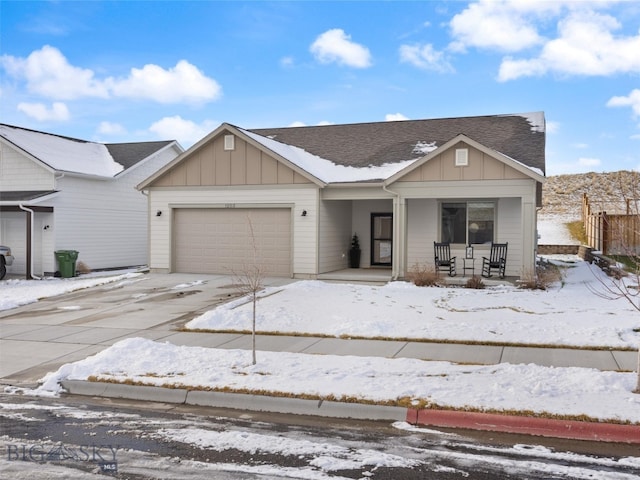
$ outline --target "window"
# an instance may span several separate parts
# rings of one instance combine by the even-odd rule
[[[441,241],[457,244],[467,244],[465,245],[490,243],[494,240],[495,202],[451,202],[449,203],[442,203],[441,210]]]

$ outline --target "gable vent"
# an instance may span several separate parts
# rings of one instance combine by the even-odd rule
[[[459,167],[460,166],[468,166],[468,149],[464,148],[465,149],[456,149],[455,154],[455,166]]]
[[[224,138],[224,150],[234,150],[235,148],[235,136],[233,135],[225,135]]]

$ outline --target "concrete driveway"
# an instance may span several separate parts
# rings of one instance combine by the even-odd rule
[[[179,345],[193,345],[198,334],[177,331],[184,323],[239,294],[229,275],[157,274],[149,273],[125,281],[95,287],[55,297],[46,298],[32,304],[0,312],[0,382],[13,385],[32,385],[49,371],[53,371],[63,364],[86,358],[125,338],[139,337],[170,342]],[[263,284],[270,286],[284,285],[294,280],[283,278],[267,278]],[[219,343],[241,335],[231,335],[216,337]]]

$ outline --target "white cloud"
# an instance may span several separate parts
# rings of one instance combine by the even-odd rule
[[[202,103],[216,99],[221,96],[221,86],[214,80],[207,77],[196,67],[185,60],[181,60],[172,68],[166,70],[159,66],[151,64],[145,65],[142,69],[132,68],[129,77],[117,80],[110,78],[106,81],[115,96],[140,99],[149,99],[161,103]]]
[[[628,96],[614,96],[607,102],[606,106],[611,107],[623,107],[630,106],[632,109],[635,118],[636,117],[640,116],[640,89],[633,89]]]
[[[582,166],[583,167],[596,167],[600,165],[601,165],[601,160],[596,158],[588,158],[582,157],[578,159],[578,165]]]
[[[106,121],[104,121],[99,124],[98,133],[106,135],[121,135],[126,133],[126,129],[120,124]]]
[[[499,81],[507,81],[526,76],[540,76],[551,72],[570,75],[608,76],[618,73],[640,73],[640,34],[633,36],[614,36],[614,31],[620,29],[621,25],[615,18],[592,11],[581,11],[571,13],[558,23],[559,37],[545,43],[539,56],[528,59],[505,58],[501,64],[498,77]]]
[[[469,47],[492,49],[509,52],[515,52],[542,43],[543,39],[538,32],[534,22],[535,18],[550,11],[557,10],[558,5],[551,2],[533,2],[483,0],[471,4],[464,10],[453,17],[450,23],[451,33],[455,40],[450,44],[450,49],[456,51],[464,51]]]
[[[151,125],[148,130],[163,139],[174,139],[187,148],[203,138],[216,128],[218,125],[211,121],[206,121],[201,124],[197,124],[189,120],[185,120],[179,116],[165,117]]]
[[[545,124],[545,130],[547,134],[554,134],[558,132],[560,128],[560,123],[556,121],[546,121]]]
[[[401,45],[399,50],[400,56],[400,61],[409,63],[419,68],[427,70],[431,70],[442,73],[452,72],[456,71],[446,58],[443,52],[435,50],[431,44],[426,44],[422,45]]]
[[[331,29],[319,35],[310,47],[310,51],[319,62],[324,63],[330,63],[335,62],[342,65],[358,68],[365,68],[372,65],[370,51],[366,47],[351,41],[351,36],[346,34],[342,29]]]
[[[44,122],[45,121],[67,121],[70,117],[70,113],[65,103],[55,101],[49,109],[45,104],[39,103],[19,103],[17,106],[17,110],[38,121]]]
[[[180,60],[174,67],[167,70],[157,65],[149,64],[140,69],[134,67],[126,78],[114,78],[98,79],[92,70],[73,66],[59,50],[48,45],[32,52],[27,58],[19,58],[7,55],[0,56],[0,64],[9,76],[25,81],[28,92],[52,99],[71,100],[89,97],[105,98],[120,97],[152,100],[161,103],[202,103],[218,99],[221,94],[221,87],[215,80],[206,76],[196,67],[185,60]]]
[[[400,113],[396,113],[394,114],[389,114],[385,115],[385,121],[400,121],[409,120],[409,118],[404,115]]]
[[[293,66],[294,66],[294,58],[290,56],[285,56],[280,59],[280,65],[285,68],[289,68]]]
[[[602,163],[600,159],[596,158],[582,157],[570,162],[561,162],[547,161],[547,168],[546,175],[556,175],[567,174],[582,173],[602,171]]]
[[[0,56],[0,64],[10,76],[25,80],[28,91],[48,98],[70,100],[85,97],[93,97],[108,98],[108,90],[102,82],[94,78],[94,71],[72,66],[57,48],[46,45],[42,49],[34,51],[26,58],[19,58],[7,55]]]
[[[290,127],[303,127],[307,126],[307,124],[301,121],[294,121],[287,126]],[[316,126],[323,126],[332,125],[335,123],[325,120],[324,120],[317,123]]]

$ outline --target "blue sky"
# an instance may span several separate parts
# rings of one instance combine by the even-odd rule
[[[225,121],[246,128],[369,122],[545,111],[547,123],[547,174],[640,169],[640,2],[578,1],[409,1],[237,2],[191,1],[47,2],[3,0],[0,4],[0,122],[94,141],[117,142],[176,139],[187,148]]]

